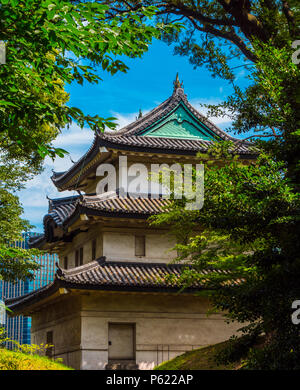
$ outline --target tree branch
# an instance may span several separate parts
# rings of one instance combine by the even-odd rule
[[[209,25],[205,25],[204,27],[200,27],[194,20],[193,18],[188,18],[192,23],[197,30],[200,31],[205,32],[230,41],[235,44],[248,59],[253,62],[256,62],[256,57],[253,52],[249,49],[248,49],[246,45],[240,36],[237,35],[233,30],[229,32],[224,32],[217,29]]]
[[[269,38],[261,22],[257,18],[257,17],[250,12],[251,8],[251,4],[250,0],[217,0],[226,12],[232,15],[240,29],[246,37],[250,40],[254,36],[258,38],[264,42],[266,42]]]
[[[196,20],[202,23],[207,23],[220,26],[237,26],[239,25],[235,24],[234,19],[230,19],[226,18],[222,19],[215,19],[204,15],[198,11],[192,10],[194,9],[187,7],[185,4],[178,2],[175,3],[169,2],[165,4],[165,10],[159,11],[160,14],[168,12],[171,13],[178,15],[183,15],[187,17],[192,17]]]
[[[290,34],[295,37],[296,37],[296,26],[293,12],[291,10],[289,4],[287,0],[282,0],[282,9],[286,19],[288,23],[289,29]]]

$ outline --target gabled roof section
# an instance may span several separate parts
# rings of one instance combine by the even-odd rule
[[[99,148],[100,144],[99,142],[99,138],[96,134],[93,141],[93,142],[91,146],[85,154],[67,170],[63,172],[57,172],[53,171],[53,176],[52,174],[51,179],[54,184],[58,189],[59,190],[64,190],[63,185],[66,182],[72,177],[82,170],[84,166],[90,162],[99,152]]]
[[[49,200],[49,210],[43,219],[44,229],[44,234],[32,238],[29,242],[30,247],[41,248],[47,243],[52,243],[63,237],[67,233],[67,228],[83,214],[90,216],[127,218],[146,219],[152,215],[164,212],[170,203],[170,201],[161,197],[154,199],[146,194],[133,197],[127,196],[121,196],[117,191],[100,195],[79,195],[66,198],[52,199]],[[59,239],[54,233],[54,228],[61,228],[61,236]]]
[[[251,148],[251,143],[246,141],[242,141],[232,137],[219,128],[203,115],[194,108],[189,102],[180,82],[175,82],[172,96],[156,107],[144,116],[140,116],[133,122],[118,131],[108,131],[96,134],[92,145],[88,151],[67,171],[58,173],[54,172],[51,178],[53,182],[59,190],[71,189],[67,184],[75,175],[80,174],[77,183],[85,176],[84,167],[92,161],[95,157],[101,153],[99,148],[104,147],[113,150],[119,150],[152,153],[182,155],[195,155],[199,152],[206,152],[214,140],[223,140],[232,141],[236,144],[235,152],[245,158],[255,158],[256,154]]]
[[[178,106],[168,115],[164,118],[139,135],[154,137],[166,138],[187,139],[214,140],[219,138],[205,125],[194,116],[187,108],[184,103],[180,102]]]
[[[182,119],[188,120],[186,119],[193,120],[194,127],[198,126],[204,130],[209,131],[212,137],[227,140],[234,139],[225,132],[216,126],[208,119],[200,113],[190,104],[182,87],[178,88],[175,87],[172,96],[170,97],[158,106],[145,115],[137,119],[136,121],[117,131],[101,134],[100,136],[111,137],[117,137],[123,135],[130,136],[135,135],[142,136],[155,125],[160,123],[164,119],[173,114],[176,119],[176,115],[183,115],[183,110],[185,109],[184,118]],[[174,128],[174,133],[176,133],[176,129]],[[177,138],[175,134],[173,138]]]
[[[69,216],[75,209],[76,205],[80,199],[80,195],[76,195],[78,196],[73,196],[62,198],[53,199],[49,199],[49,203],[48,214],[45,216],[51,217],[55,221],[58,226],[61,226],[68,215]]]

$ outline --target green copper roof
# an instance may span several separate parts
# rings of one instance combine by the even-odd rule
[[[165,117],[152,125],[144,131],[141,135],[145,136],[158,137],[172,138],[183,139],[190,139],[213,140],[218,138],[207,126],[197,119],[189,109],[181,102],[174,110]]]

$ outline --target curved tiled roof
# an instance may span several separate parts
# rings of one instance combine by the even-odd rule
[[[234,140],[234,138],[229,135],[225,132],[219,128],[203,115],[196,110],[188,101],[187,97],[182,88],[176,88],[173,93],[172,96],[155,108],[145,115],[138,119],[134,122],[117,131],[107,133],[107,136],[112,137],[118,137],[123,135],[130,136],[138,135],[142,135],[145,130],[158,121],[163,118],[176,108],[181,102],[185,105],[188,109],[197,119],[203,123],[211,130],[222,139],[227,140]]]
[[[169,203],[168,199],[163,199],[161,198],[155,199],[147,197],[140,197],[142,196],[132,197],[128,196],[124,197],[121,196],[116,193],[112,193],[112,195],[104,199],[100,196],[84,196],[80,204],[84,207],[99,210],[107,211],[113,213],[117,213],[134,214],[132,213],[147,215],[155,214],[163,212]]]
[[[236,144],[235,153],[247,156],[249,158],[256,155],[251,149],[251,143],[246,141],[243,142],[231,136],[219,128],[203,115],[196,110],[188,101],[186,96],[182,88],[177,88],[169,98],[151,111],[134,122],[117,131],[96,134],[93,143],[90,148],[69,170],[59,173],[54,172],[51,178],[54,184],[61,189],[68,180],[76,174],[98,154],[100,146],[108,146],[113,149],[130,150],[153,153],[171,153],[179,155],[196,155],[197,152],[205,152],[212,142],[198,139],[191,139],[155,137],[143,135],[146,130],[155,123],[163,118],[171,112],[180,104],[184,104],[187,109],[202,123],[219,139],[232,141]]]
[[[70,270],[61,270],[60,279],[73,285],[78,285],[116,287],[147,287],[152,288],[161,287],[180,288],[181,285],[178,281],[183,269],[187,265],[177,264],[155,263],[125,262],[121,261],[116,262],[105,261],[105,256],[98,260]],[[200,287],[199,283],[195,283],[192,287],[196,288]],[[176,276],[174,280],[170,280],[170,275]]]
[[[77,196],[73,196],[64,198],[52,199],[49,202],[49,209],[48,214],[43,218],[49,218],[53,219],[58,226],[61,226],[67,217],[73,213],[79,200],[80,200],[80,196],[79,195]]]
[[[147,218],[151,215],[163,212],[169,204],[169,200],[160,198],[156,199],[142,196],[122,196],[115,192],[107,193],[101,196],[93,195],[81,195],[63,198],[49,200],[49,210],[44,219],[44,235],[35,237],[29,241],[30,247],[38,247],[45,242],[53,242],[55,240],[51,232],[51,226],[52,222],[63,229],[67,227],[71,222],[81,214],[94,215],[126,217],[130,216],[138,218]]]
[[[99,135],[101,145],[111,147],[120,148],[124,145],[126,150],[131,149],[135,150],[139,147],[141,151],[149,151],[166,153],[171,152],[184,155],[189,154],[195,155],[198,152],[205,152],[212,143],[212,141],[193,139],[182,139],[157,137],[139,136],[129,136],[125,135],[115,136],[109,135],[104,133],[104,134]],[[236,147],[235,152],[242,155],[244,154],[248,155],[250,154],[249,147],[245,144],[241,144]]]
[[[138,291],[149,292],[153,291],[166,292],[177,292],[182,286],[179,279],[184,269],[192,266],[179,264],[124,262],[112,262],[106,261],[105,256],[101,258],[79,267],[68,270],[64,270],[59,268],[52,283],[46,286],[20,297],[8,299],[5,302],[6,306],[16,314],[37,302],[53,294],[60,288],[99,290],[118,291]],[[202,282],[195,282],[184,291],[188,292],[194,292],[204,287]],[[211,271],[203,271],[204,274]]]
[[[74,196],[70,197],[54,199],[49,199],[49,204],[48,213],[44,216],[43,221],[44,231],[44,235],[37,237],[33,237],[29,242],[30,247],[34,247],[44,242],[44,240],[51,241],[52,238],[51,229],[49,229],[49,222],[53,221],[56,226],[62,227],[66,219],[75,212],[76,206],[79,200],[79,196]]]
[[[66,171],[62,172],[57,172],[53,171],[53,176],[52,174],[51,179],[55,185],[59,188],[59,183],[63,183],[67,179],[70,174],[75,174],[80,171],[80,170],[84,165],[85,164],[92,160],[98,152],[99,142],[99,138],[96,134],[93,141],[93,142],[91,146],[88,150],[71,168]]]

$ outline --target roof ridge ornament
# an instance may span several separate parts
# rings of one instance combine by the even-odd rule
[[[55,265],[57,269],[56,271],[56,275],[60,278],[62,278],[64,275],[62,268],[60,267],[58,262],[56,262]]]
[[[141,107],[139,110],[138,116],[136,117],[136,121],[137,120],[143,117],[143,113]]]
[[[180,89],[184,89],[183,82],[184,81],[180,82],[179,77],[179,76],[178,72],[177,72],[175,80],[173,83],[174,87],[174,92],[178,91],[176,90],[180,88]]]
[[[76,164],[76,161],[73,160],[69,154],[70,161],[74,164]]]

